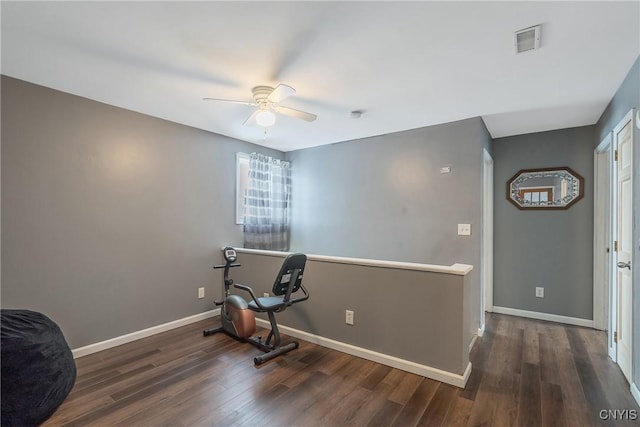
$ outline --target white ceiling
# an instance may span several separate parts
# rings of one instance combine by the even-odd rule
[[[596,122],[640,53],[640,2],[265,2],[1,2],[2,74],[139,112],[285,151],[394,132],[473,117],[482,116],[492,136],[497,137],[592,124]],[[202,96],[251,101],[251,87],[285,83],[298,89],[296,94],[281,104],[317,114],[319,119],[311,123],[281,116],[265,135],[261,127],[242,125],[252,111],[249,106],[201,101]],[[542,49],[514,55],[513,31],[542,23]],[[364,110],[361,119],[350,119],[351,110]]]

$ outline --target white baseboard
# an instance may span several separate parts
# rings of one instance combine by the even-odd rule
[[[469,349],[469,353],[471,352],[476,341],[478,337],[478,335],[473,335],[471,340],[470,341],[468,351]]]
[[[282,325],[278,325],[280,330],[293,337],[358,357],[376,362],[388,366],[446,383],[457,387],[464,388],[466,384],[472,369],[471,363],[469,362],[463,374],[461,375],[420,364],[377,352],[302,331]],[[264,327],[270,328],[269,322],[262,319],[256,318],[256,323]]]
[[[635,383],[632,383],[630,388],[632,396],[633,396],[637,404],[640,405],[640,391],[636,385]]]
[[[74,359],[124,344],[153,335],[203,320],[220,314],[220,308],[187,317],[131,333],[82,347],[72,350]]]
[[[471,340],[469,344],[469,353],[472,351],[473,347],[474,346],[477,339],[482,337],[484,333],[485,329],[485,325],[482,325],[482,327],[479,327],[478,330],[477,335],[474,335]]]
[[[471,352],[475,343],[477,339],[482,337],[484,333],[485,329],[485,325],[482,325],[482,327],[479,327],[477,333],[477,335],[473,335],[470,341],[469,346],[469,352]]]
[[[319,345],[409,372],[459,387],[464,388],[472,370],[470,361],[462,375],[457,374],[402,359],[326,338],[285,326],[279,325],[281,330],[291,336]],[[140,339],[216,316],[220,314],[220,308],[202,313],[110,339],[78,348],[72,350],[73,356],[77,358],[105,350]],[[255,322],[265,327],[270,327],[270,322],[257,318]]]
[[[503,307],[493,306],[493,312],[503,314],[535,319],[579,326],[588,327],[593,328],[593,320],[551,314],[517,309]]]

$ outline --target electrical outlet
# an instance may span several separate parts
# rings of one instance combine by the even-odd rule
[[[200,287],[199,289],[198,287],[198,299],[201,299],[205,297],[205,289],[204,287]]]
[[[350,325],[354,325],[354,311],[350,310],[346,310],[345,316],[345,320],[346,324]]]
[[[458,235],[470,236],[471,234],[471,224],[458,224]]]
[[[535,293],[536,297],[540,298],[544,298],[544,287],[536,287]]]
[[[263,297],[267,298],[271,295],[267,292],[265,292],[264,294],[263,292]]]

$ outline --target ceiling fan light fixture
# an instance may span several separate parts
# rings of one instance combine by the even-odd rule
[[[276,120],[275,114],[271,111],[267,110],[263,110],[263,111],[258,112],[255,117],[257,124],[263,127],[269,127],[275,124],[275,118]]]

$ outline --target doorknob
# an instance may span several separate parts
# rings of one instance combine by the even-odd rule
[[[626,268],[631,269],[631,261],[627,261],[629,262],[619,262],[617,263],[617,267],[623,269],[621,268]]]

